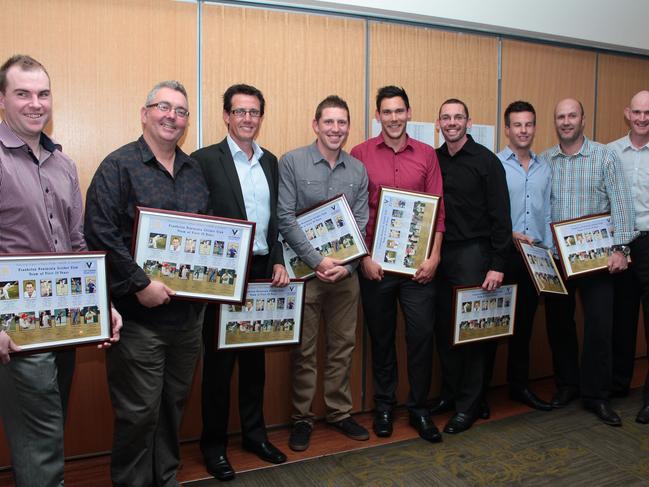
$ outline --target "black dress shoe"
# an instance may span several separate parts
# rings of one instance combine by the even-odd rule
[[[431,416],[437,415],[454,409],[454,405],[453,401],[446,399],[441,398],[437,403],[432,406],[429,412]]]
[[[642,424],[649,424],[649,404],[643,406],[643,407],[639,412],[636,418],[636,422]]]
[[[486,400],[482,399],[479,406],[478,417],[485,420],[490,418],[490,409],[489,405]]]
[[[526,388],[510,388],[510,398],[515,401],[520,402],[526,405],[531,408],[543,411],[551,411],[553,408],[551,404],[541,399],[533,393],[530,389],[525,387]]]
[[[217,480],[225,481],[232,480],[235,476],[235,472],[225,455],[215,456],[216,457],[205,458],[205,463],[206,469],[210,475],[214,476]]]
[[[374,415],[373,426],[373,430],[375,434],[379,437],[390,437],[393,432],[393,424],[392,413],[389,411],[376,411]]]
[[[574,399],[578,398],[579,394],[577,390],[573,388],[568,387],[564,387],[557,390],[554,395],[551,402],[551,406],[554,408],[562,408],[568,405]]]
[[[457,434],[465,431],[469,429],[473,424],[476,418],[470,414],[464,413],[456,413],[447,423],[444,429],[444,432],[450,434]]]
[[[267,440],[260,443],[248,442],[244,441],[242,444],[243,449],[257,455],[262,460],[275,464],[279,464],[286,461],[286,455],[274,446],[271,442]]]
[[[409,420],[409,424],[416,429],[422,439],[433,443],[442,442],[442,437],[433,421],[425,415],[419,416],[410,413]]]
[[[597,401],[587,405],[586,408],[591,411],[604,423],[611,426],[621,426],[622,422],[620,418],[616,412],[611,408],[608,402],[604,401]]]

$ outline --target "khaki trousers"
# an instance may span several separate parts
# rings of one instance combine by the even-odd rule
[[[292,420],[313,422],[314,415],[311,408],[317,385],[317,343],[321,318],[325,326],[326,350],[324,369],[324,395],[327,422],[337,422],[349,416],[352,406],[352,400],[349,381],[352,353],[354,348],[359,298],[359,285],[355,271],[350,277],[333,284],[323,282],[316,278],[309,281],[306,286],[305,304],[301,343],[293,351],[293,385],[292,399],[294,411]]]

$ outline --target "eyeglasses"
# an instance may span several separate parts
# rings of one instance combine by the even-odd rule
[[[178,117],[183,118],[187,118],[189,115],[189,111],[182,107],[172,107],[169,103],[165,102],[158,102],[150,105],[146,105],[146,108],[150,108],[154,107],[163,113],[167,113],[173,110]]]
[[[460,114],[457,114],[452,117],[449,115],[443,115],[439,118],[442,122],[447,123],[453,120],[457,122],[460,122],[465,120],[468,118],[464,115]]]
[[[252,118],[258,118],[262,115],[261,114],[260,110],[254,109],[250,109],[248,110],[240,108],[236,108],[238,109],[233,109],[231,110],[231,114],[238,118],[244,118],[248,114]]]

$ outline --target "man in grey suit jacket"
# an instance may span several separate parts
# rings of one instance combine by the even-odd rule
[[[281,245],[277,241],[276,213],[278,178],[277,159],[273,154],[257,145],[254,141],[263,120],[265,101],[262,92],[249,85],[237,84],[227,89],[223,96],[223,117],[228,129],[228,136],[219,143],[196,151],[191,155],[201,164],[210,192],[210,210],[216,216],[254,221],[256,225],[250,279],[272,278],[273,285],[284,286],[290,282],[283,261]],[[268,441],[263,416],[263,405],[265,370],[264,348],[246,349],[235,351],[215,351],[216,305],[207,308],[204,326],[204,361],[202,391],[203,426],[200,444],[208,472],[220,480],[231,480],[235,474],[226,456],[227,432],[230,398],[230,381],[235,361],[239,356],[239,405],[243,440],[242,447],[256,454],[262,459],[272,463],[283,463],[287,457]]]

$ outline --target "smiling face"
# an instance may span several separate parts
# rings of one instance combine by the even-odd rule
[[[16,135],[27,143],[34,142],[38,144],[41,133],[51,117],[52,103],[49,76],[40,68],[25,71],[19,66],[13,65],[7,72],[7,85],[4,93],[0,93],[0,109],[4,109],[4,119],[7,124]]]
[[[263,116],[253,117],[249,112],[250,110],[261,111],[261,105],[260,101],[256,96],[243,94],[236,94],[232,97],[231,104],[232,108],[230,113],[223,111],[223,117],[225,122],[228,127],[228,132],[230,136],[237,144],[240,148],[247,145],[251,144],[256,137],[263,121]],[[244,116],[238,116],[232,113],[236,110],[245,110]]]
[[[649,91],[641,91],[635,95],[632,99],[629,107],[625,108],[625,116],[629,123],[632,135],[643,140],[649,138]]]
[[[554,116],[556,133],[562,145],[569,145],[581,139],[583,135],[585,124],[585,118],[579,102],[573,99],[566,99],[559,102],[556,107]]]
[[[164,87],[159,89],[152,101],[148,105],[152,105],[164,102],[173,108],[165,112],[159,110],[155,105],[148,108],[144,107],[141,110],[141,119],[143,126],[144,137],[147,141],[159,146],[176,145],[184,133],[188,119],[187,117],[178,117],[174,109],[181,107],[188,111],[188,102],[185,96],[180,92],[170,88]]]
[[[515,150],[529,150],[533,142],[536,128],[535,121],[535,115],[531,112],[513,112],[509,114],[509,126],[505,126],[505,133],[510,142],[510,147]]]
[[[411,109],[407,108],[404,100],[399,96],[389,98],[385,98],[381,101],[379,110],[376,113],[377,120],[381,123],[383,135],[385,139],[390,139],[395,142],[405,137],[407,125],[407,123],[411,118]]]
[[[334,153],[340,150],[346,142],[349,132],[349,116],[347,110],[337,107],[328,107],[323,109],[319,120],[313,120],[313,129],[317,136],[317,142],[320,149],[329,152]]]
[[[467,129],[471,127],[471,121],[468,117],[463,105],[459,103],[448,103],[441,106],[439,114],[438,125],[446,142],[451,143],[460,142],[466,137]]]

